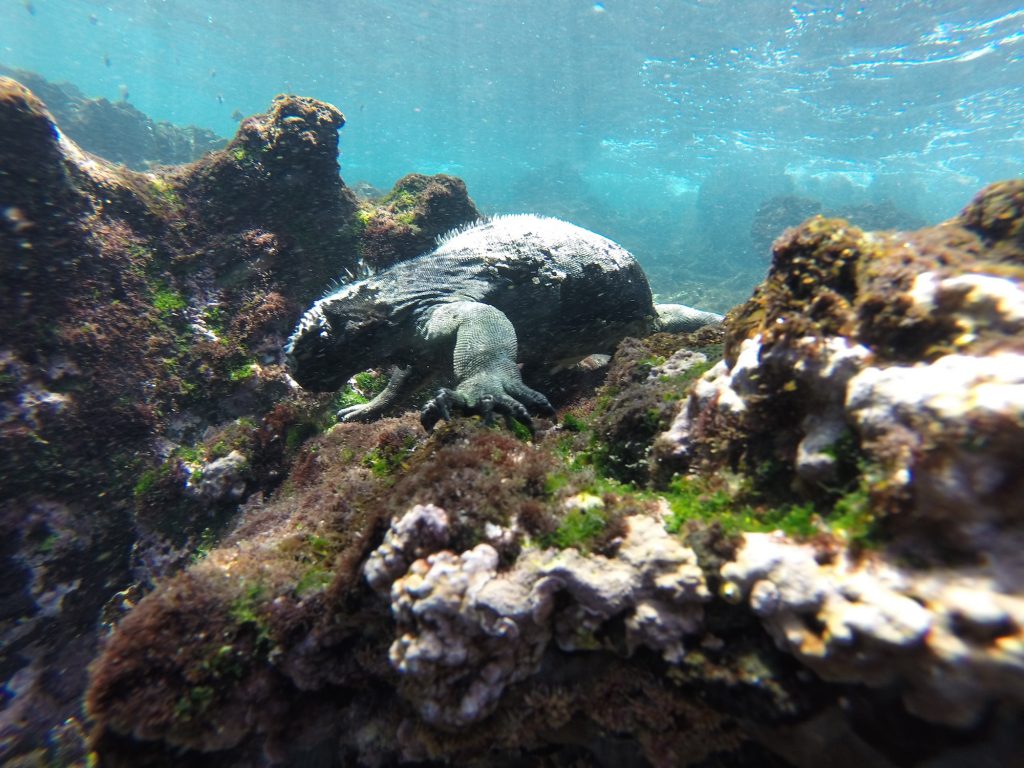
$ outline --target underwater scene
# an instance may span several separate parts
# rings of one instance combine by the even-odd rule
[[[1024,760],[1024,5],[995,1],[880,2],[415,0],[7,0],[0,7],[0,762],[13,768],[314,768],[422,766],[597,768],[1002,768]]]

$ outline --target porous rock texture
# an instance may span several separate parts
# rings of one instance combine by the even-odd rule
[[[774,534],[747,533],[735,561],[722,566],[723,590],[734,600],[746,599],[752,611],[759,616],[779,647],[792,654],[827,681],[898,687],[909,712],[930,721],[961,727],[973,725],[997,699],[1024,705],[1024,596],[997,584],[987,569],[908,569],[886,558],[853,558],[846,551],[823,563],[813,545],[796,543]]]
[[[813,219],[776,240],[773,269],[750,301],[731,312],[725,358],[702,379],[658,449],[661,459],[682,469],[722,464],[748,468],[769,463],[778,475],[810,492],[814,483],[835,482],[842,469],[841,437],[870,464],[875,477],[869,490],[893,512],[892,526],[912,519],[917,530],[926,530],[943,544],[975,554],[996,543],[987,539],[999,529],[1020,525],[1015,505],[1006,503],[1020,488],[1019,467],[1022,447],[1021,311],[1024,250],[1019,221],[1024,200],[1024,182],[1007,182],[985,189],[956,219],[919,232],[864,233],[840,220]]]
[[[910,712],[928,721],[966,727],[980,722],[998,702],[1019,714],[1024,701],[1024,559],[1021,555],[1024,532],[1024,344],[1024,181],[1010,181],[987,187],[954,220],[916,232],[865,233],[839,220],[814,218],[776,240],[772,271],[750,301],[730,313],[725,356],[698,384],[654,449],[659,461],[682,471],[736,470],[802,498],[826,499],[823,525],[857,504],[871,533],[867,551],[816,547],[768,534],[746,533],[734,561],[721,567],[723,595],[749,605],[781,647],[826,679],[896,688]]]
[[[291,765],[316,760],[328,765],[391,765],[432,759],[479,765],[554,754],[556,763],[694,765],[719,753],[774,759],[739,722],[752,713],[761,724],[818,713],[823,707],[788,666],[779,667],[767,635],[749,621],[707,622],[705,611],[713,599],[693,549],[665,529],[661,502],[582,489],[595,478],[584,471],[556,491],[543,486],[544,472],[569,472],[550,435],[532,444],[472,421],[446,424],[424,438],[411,412],[399,420],[341,424],[306,443],[287,483],[268,498],[250,501],[232,535],[185,571],[163,581],[120,621],[94,665],[87,703],[93,729],[90,744],[103,765]],[[600,511],[620,524],[560,548],[550,545],[544,524]],[[389,474],[380,474],[379,457],[412,434],[421,440]]]
[[[642,646],[659,652],[667,661],[677,662],[684,656],[683,639],[701,632],[703,602],[710,598],[694,553],[666,532],[660,520],[640,515],[624,518],[626,532],[613,557],[581,555],[577,550],[530,549],[500,574],[498,552],[487,542],[461,553],[439,548],[447,541],[447,514],[439,507],[418,505],[394,522],[382,546],[371,554],[365,567],[367,581],[379,592],[388,592],[397,635],[389,650],[390,663],[401,674],[403,694],[413,702],[425,722],[450,729],[474,724],[493,712],[507,686],[537,673],[546,646],[553,638],[561,650],[572,651],[596,647],[595,637],[613,617],[625,622],[625,643],[629,654]]]

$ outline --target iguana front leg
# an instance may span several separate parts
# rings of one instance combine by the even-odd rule
[[[533,429],[529,411],[550,414],[554,412],[546,397],[523,383],[517,364],[517,340],[515,330],[508,318],[497,308],[477,302],[462,301],[439,305],[431,309],[420,324],[420,332],[429,343],[449,343],[454,340],[453,368],[457,384],[454,390],[444,389],[423,408],[420,421],[428,431],[442,418],[448,419],[453,411],[479,414],[490,420],[496,412],[508,418],[514,417]]]
[[[401,367],[395,365],[390,369],[388,382],[383,391],[366,403],[349,406],[337,411],[336,417],[339,422],[358,421],[367,421],[377,417],[398,400],[410,379],[412,372],[412,366]]]

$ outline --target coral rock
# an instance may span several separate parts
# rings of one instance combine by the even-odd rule
[[[723,588],[740,592],[782,649],[792,653],[826,680],[900,686],[908,709],[925,719],[962,727],[976,722],[991,701],[1005,699],[1020,705],[1024,700],[1024,597],[1003,592],[997,585],[997,571],[911,571],[882,557],[868,556],[856,561],[845,554],[823,563],[812,545],[795,543],[775,534],[746,534],[735,560],[722,566]]]
[[[769,468],[810,497],[856,473],[855,454],[876,468],[872,495],[886,498],[883,513],[901,509],[908,519],[961,519],[943,531],[931,527],[926,533],[965,553],[985,549],[993,534],[976,526],[964,537],[973,520],[1004,526],[1021,522],[1006,501],[1024,490],[1013,468],[1024,463],[1024,396],[1019,335],[1024,325],[1024,274],[1014,265],[1020,246],[1012,217],[1019,214],[1024,181],[997,184],[982,192],[959,217],[937,227],[910,233],[864,233],[839,220],[813,219],[776,241],[772,271],[751,300],[730,315],[725,359],[700,380],[669,431],[659,438],[659,454],[679,469],[710,468],[728,462],[748,470]],[[882,527],[907,532],[909,528],[882,520]]]
[[[244,496],[248,469],[248,460],[241,452],[234,450],[227,455],[213,461],[203,467],[202,478],[198,485],[199,496],[208,501],[219,502],[237,501]]]
[[[388,531],[382,544],[372,552],[364,566],[364,574],[367,581],[376,591],[387,593],[395,579],[405,572],[411,562],[430,552],[436,551],[448,544],[448,517],[444,510],[434,505],[418,504],[393,524]]]
[[[827,680],[893,687],[900,692],[907,710],[929,721],[961,727],[976,724],[996,701],[1017,712],[1024,701],[1024,656],[1021,652],[1024,564],[1021,559],[1024,446],[1024,288],[1021,268],[1024,180],[987,187],[952,221],[915,232],[866,233],[841,221],[817,217],[777,239],[771,272],[749,301],[729,314],[725,358],[697,382],[669,429],[658,438],[658,456],[678,470],[700,473],[729,468],[764,494],[816,500],[822,532],[832,529],[833,539],[802,543],[780,534],[746,533],[734,558],[721,566],[721,596],[730,602],[745,601],[779,645]],[[860,536],[858,554],[844,543],[852,535]],[[850,514],[859,515],[860,533],[851,533]]]
[[[584,556],[575,550],[525,550],[510,569],[499,572],[497,551],[486,543],[459,554],[444,549],[410,563],[406,572],[391,583],[391,608],[397,623],[397,636],[390,649],[391,664],[402,676],[402,689],[428,723],[452,729],[480,721],[494,710],[507,686],[535,674],[547,645],[554,639],[562,650],[587,650],[600,647],[599,631],[610,619],[625,613],[627,654],[642,646],[658,651],[669,661],[678,661],[684,656],[683,638],[701,632],[704,604],[710,597],[694,553],[665,531],[661,522],[645,516],[626,517],[626,534],[614,557]],[[444,543],[444,512],[419,504],[393,523],[384,543],[370,556],[365,573],[376,590],[381,591],[409,548],[409,533],[427,528],[437,547]]]
[[[409,259],[434,249],[437,239],[447,232],[475,221],[481,216],[469,196],[464,182],[458,178],[442,174],[427,176],[420,174],[410,174],[397,181],[390,193],[380,200],[380,207],[367,217],[361,251],[365,263],[373,270],[384,269],[397,262]]]

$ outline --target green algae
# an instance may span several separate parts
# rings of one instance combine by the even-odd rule
[[[724,489],[711,490],[701,481],[689,478],[675,478],[661,495],[669,504],[672,513],[666,523],[666,529],[673,533],[680,532],[688,522],[718,523],[726,534],[749,532],[767,532],[779,530],[794,538],[805,538],[819,532],[818,515],[813,504],[754,505],[735,498]]]
[[[203,716],[214,701],[215,695],[214,689],[210,686],[200,685],[190,688],[187,694],[179,698],[174,709],[174,718],[180,721],[187,721]]]
[[[388,377],[378,371],[365,371],[357,374],[353,377],[352,382],[343,387],[334,397],[329,406],[330,418],[325,419],[324,429],[336,422],[333,414],[340,410],[353,406],[366,404],[374,397],[384,390],[388,382]]]
[[[416,208],[419,202],[417,195],[407,189],[401,187],[397,187],[382,198],[381,204],[390,207],[397,213],[404,212],[408,212]]]
[[[152,494],[158,489],[162,482],[169,478],[172,472],[172,465],[169,463],[163,463],[157,467],[148,469],[142,472],[134,486],[133,490],[133,494],[136,499],[142,499]]]
[[[332,565],[337,552],[337,540],[315,533],[310,533],[297,539],[287,540],[280,545],[281,552],[289,555],[304,567],[294,581],[293,594],[300,599],[319,592],[326,588],[334,578]]]
[[[357,374],[353,377],[355,388],[362,395],[367,398],[371,398],[377,395],[384,390],[388,382],[388,377],[377,371],[365,371]]]
[[[828,519],[829,525],[834,529],[841,532],[848,541],[861,547],[870,549],[879,546],[884,538],[876,503],[872,500],[872,490],[879,482],[880,468],[861,460],[859,465],[860,473],[852,487],[836,499]]]
[[[587,426],[585,420],[581,419],[570,412],[568,412],[563,415],[561,427],[569,431],[575,433],[579,433],[585,430]]]
[[[214,530],[210,527],[206,527],[200,532],[198,542],[190,559],[191,563],[196,563],[205,559],[216,546],[218,542],[217,536]]]
[[[528,442],[533,439],[533,433],[529,426],[514,418],[510,417],[506,419],[506,425],[515,437],[521,441]]]
[[[259,369],[258,364],[253,360],[246,360],[245,362],[229,370],[228,376],[229,381],[236,382],[241,382],[253,378]]]
[[[153,190],[161,197],[170,201],[178,202],[178,196],[173,187],[167,180],[160,177],[155,177],[150,180],[150,184]]]
[[[182,200],[170,182],[163,178],[154,177],[149,180],[150,204],[151,208],[157,209],[158,213],[169,218],[179,214],[182,208]]]
[[[553,533],[540,537],[538,543],[544,547],[552,547],[560,549],[575,548],[582,552],[589,552],[593,547],[594,542],[604,533],[608,522],[607,514],[599,507],[583,509],[572,509],[567,513]]]
[[[224,335],[228,322],[226,311],[222,306],[216,305],[207,305],[202,312],[202,318],[208,328],[219,336]]]
[[[369,399],[354,388],[350,387],[344,387],[333,399],[330,408],[335,411],[354,406],[368,403]]]
[[[663,498],[671,511],[665,526],[671,533],[683,532],[691,522],[702,525],[717,524],[727,534],[780,531],[793,538],[802,539],[829,532],[861,546],[875,546],[879,534],[869,492],[871,469],[865,465],[856,434],[845,431],[829,449],[841,473],[836,488],[822,489],[817,498],[786,500],[793,494],[778,484],[778,477],[791,477],[791,469],[780,462],[760,462],[744,474],[726,477],[673,476],[662,488],[647,488],[648,476],[622,478],[617,453],[620,449],[608,441],[618,431],[605,428],[605,421],[619,409],[622,397],[631,398],[630,424],[641,424],[651,440],[665,425],[663,414],[652,406],[645,406],[651,399],[629,393],[643,388],[672,403],[688,396],[694,382],[714,365],[710,360],[677,375],[659,377],[659,381],[606,389],[597,397],[594,409],[584,418],[571,413],[563,415],[563,432],[552,441],[553,452],[565,465],[548,476],[546,491],[553,496],[568,489],[595,495],[614,494],[622,503],[649,504]],[[573,546],[597,535],[602,511],[592,510],[586,514],[575,510],[564,517],[556,533],[550,534],[540,543],[558,547]],[[762,492],[770,487],[776,491],[765,497]]]
[[[39,543],[36,547],[37,552],[44,555],[48,555],[52,553],[60,541],[61,537],[58,533],[51,533]]]
[[[251,626],[256,632],[257,647],[268,647],[270,640],[270,626],[261,609],[266,598],[267,591],[263,585],[257,582],[249,585],[244,585],[241,592],[228,606],[228,615],[238,627]]]
[[[323,590],[329,585],[333,578],[333,574],[330,570],[320,566],[312,566],[301,575],[297,581],[294,588],[295,594],[301,598],[306,596]]]
[[[158,312],[162,316],[166,317],[183,310],[187,308],[188,304],[186,300],[182,294],[170,286],[165,285],[157,287],[153,290],[152,299],[153,306]]]
[[[286,453],[290,455],[297,451],[305,441],[315,435],[318,431],[315,425],[307,422],[300,422],[288,427],[285,434],[285,445]]]
[[[308,535],[307,542],[311,551],[316,555],[320,557],[327,557],[331,550],[329,540],[325,537],[314,533]]]
[[[377,478],[387,478],[393,476],[404,467],[406,461],[416,446],[417,440],[413,435],[408,435],[396,442],[383,442],[366,454],[363,459],[363,463]]]
[[[204,456],[204,452],[201,445],[197,445],[185,446],[183,445],[174,450],[174,455],[187,464],[197,464],[202,463]]]

